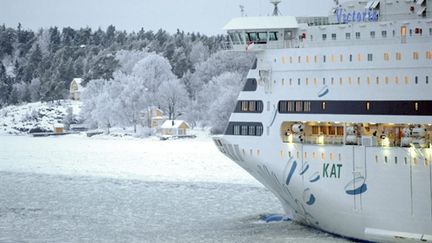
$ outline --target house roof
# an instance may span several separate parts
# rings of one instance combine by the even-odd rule
[[[224,28],[224,30],[258,30],[279,29],[289,29],[298,28],[298,23],[296,17],[292,16],[270,16],[268,17],[245,17],[235,18],[230,21]]]
[[[186,122],[182,120],[168,120],[164,122],[161,127],[163,129],[167,129],[178,128],[183,124],[184,124],[188,127],[190,127],[187,122]]]

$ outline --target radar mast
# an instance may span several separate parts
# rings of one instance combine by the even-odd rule
[[[274,5],[274,7],[273,14],[271,15],[276,16],[281,15],[281,14],[279,10],[278,6],[281,2],[281,0],[270,0],[270,3]]]

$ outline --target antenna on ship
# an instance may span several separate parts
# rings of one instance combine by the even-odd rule
[[[280,15],[280,10],[279,12],[278,4],[282,3],[281,2],[281,0],[270,0],[270,4],[271,2],[274,6],[273,14],[271,15],[276,16]]]
[[[244,5],[239,5],[241,13],[241,17],[244,17],[245,15],[245,9]]]

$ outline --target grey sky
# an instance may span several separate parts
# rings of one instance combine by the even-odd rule
[[[0,24],[4,23],[8,26],[16,27],[18,22],[22,23],[23,27],[29,29],[37,29],[41,27],[57,26],[62,27],[69,26],[76,28],[89,26],[94,29],[100,27],[104,29],[111,23],[119,30],[136,31],[142,27],[146,30],[157,30],[161,28],[173,33],[178,28],[187,32],[199,32],[207,34],[216,34],[223,33],[222,28],[230,19],[240,15],[239,4],[245,5],[247,16],[267,15],[273,10],[268,0],[217,0],[211,1],[203,0],[77,0],[0,0]],[[333,4],[332,0],[285,0],[280,4],[280,9],[283,15],[307,16],[316,15],[326,15]]]

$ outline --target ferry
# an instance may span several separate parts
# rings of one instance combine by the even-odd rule
[[[271,0],[275,7],[274,15],[262,17],[241,17],[231,20],[224,28],[228,34],[230,51],[255,53],[256,58],[241,92],[224,134],[213,139],[220,151],[244,169],[266,187],[280,200],[286,213],[295,221],[334,234],[353,239],[386,242],[432,242],[432,10],[432,0],[366,0],[335,2],[328,16],[306,17],[280,16],[277,7],[281,0]]]

